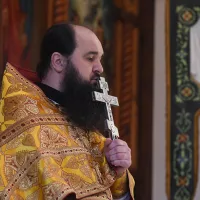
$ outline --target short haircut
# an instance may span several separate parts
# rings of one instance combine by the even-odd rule
[[[54,52],[57,52],[66,57],[68,57],[73,54],[74,51],[76,47],[75,33],[74,29],[72,25],[65,23],[61,23],[63,24],[57,24],[48,29],[43,38],[40,49],[40,58],[39,62],[37,66],[37,74],[38,76],[41,80],[46,76],[51,64],[51,57]]]

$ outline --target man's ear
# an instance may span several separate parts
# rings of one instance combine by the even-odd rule
[[[54,70],[58,73],[64,72],[63,71],[65,68],[66,63],[66,59],[61,54],[57,52],[54,52],[51,57],[52,68],[54,68]]]

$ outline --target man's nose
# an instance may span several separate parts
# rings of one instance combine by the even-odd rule
[[[93,72],[99,72],[100,74],[103,73],[103,67],[101,63],[102,62],[97,62],[99,63],[95,63],[93,68]]]

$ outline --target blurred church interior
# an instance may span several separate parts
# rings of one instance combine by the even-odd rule
[[[167,62],[170,66],[170,48],[168,45],[171,41],[170,38],[176,23],[169,24],[174,16],[174,21],[182,20],[182,26],[189,27],[189,23],[194,17],[191,1],[187,0],[174,1],[174,5],[170,4],[170,0],[49,0],[0,0],[0,77],[2,78],[6,63],[9,62],[19,70],[25,77],[34,82],[39,79],[36,76],[35,71],[39,57],[39,53],[40,43],[45,32],[48,28],[54,24],[64,22],[86,26],[95,32],[102,43],[105,54],[103,60],[104,74],[109,84],[111,94],[119,98],[120,106],[114,109],[114,116],[115,122],[119,130],[120,137],[127,142],[132,150],[132,164],[130,171],[136,180],[135,195],[135,200],[164,200],[168,199],[181,200],[200,199],[200,187],[197,180],[199,175],[198,168],[198,157],[193,156],[190,164],[191,170],[188,175],[180,174],[178,178],[174,178],[176,174],[172,172],[176,168],[173,164],[174,152],[170,145],[174,145],[173,137],[167,138],[173,131],[168,127],[170,119],[175,120],[176,116],[169,118],[170,113],[169,102],[170,81],[173,76],[167,69]],[[183,19],[170,14],[174,7],[181,9]],[[180,155],[187,154],[189,148],[186,144],[184,151],[182,145],[180,148]],[[198,136],[195,148],[191,155],[198,155]],[[193,87],[188,85],[188,90],[185,86],[183,91],[188,92]],[[200,3],[194,0],[196,8],[200,7]],[[187,104],[181,103],[179,108],[189,104],[187,99]],[[198,43],[199,40],[194,37],[194,44]],[[179,8],[176,2],[185,6]],[[172,27],[171,33],[167,27]],[[187,166],[188,162],[180,166]],[[197,34],[200,29],[197,28]],[[200,53],[197,48],[196,52]],[[176,37],[175,33],[172,37]]]

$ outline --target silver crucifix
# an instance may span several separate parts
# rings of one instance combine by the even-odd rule
[[[105,127],[106,125],[105,132],[106,130],[109,134],[109,137],[113,140],[118,138],[119,136],[118,130],[114,123],[113,115],[112,114],[111,105],[115,106],[119,106],[118,99],[117,97],[111,96],[108,93],[109,90],[107,82],[106,83],[105,78],[101,77],[100,78],[99,82],[98,80],[98,85],[99,89],[102,89],[103,93],[97,92],[93,92],[93,100],[95,101],[99,101],[105,103],[106,111],[108,120],[107,118],[105,121]]]

